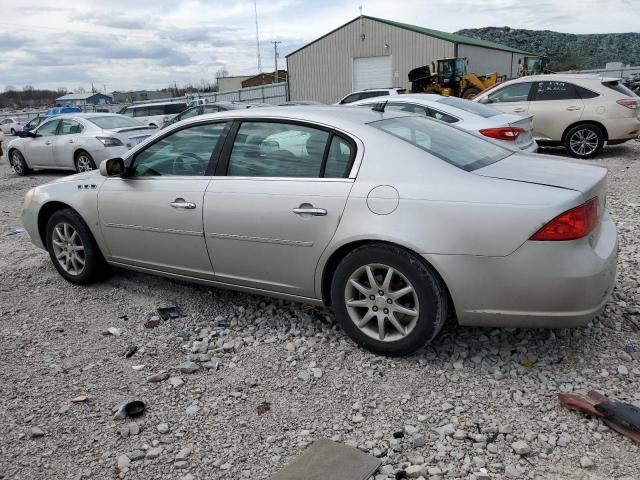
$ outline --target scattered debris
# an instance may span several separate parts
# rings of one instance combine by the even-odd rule
[[[157,311],[160,316],[163,320],[167,320],[179,318],[183,316],[183,314],[180,307],[175,306],[173,307],[166,307],[158,308]]]
[[[318,439],[307,450],[292,463],[279,472],[269,478],[269,480],[297,480],[301,479],[314,480],[318,479],[327,480],[364,480],[369,478],[378,468],[381,464],[381,460],[346,444],[342,444],[326,439]]]
[[[150,329],[157,328],[160,324],[160,319],[157,315],[152,315],[144,324],[145,328]]]
[[[128,416],[132,417],[141,415],[145,410],[145,406],[144,402],[140,401],[130,401],[119,406],[114,416],[114,419],[123,419]]]
[[[195,372],[199,370],[201,367],[197,364],[191,361],[187,361],[177,366],[176,369],[182,373],[185,373],[190,374]]]
[[[44,436],[45,434],[45,432],[39,428],[37,427],[32,427],[30,432],[31,438],[39,438]]]
[[[26,232],[26,231],[24,228],[20,227],[16,227],[5,234],[5,236],[10,236],[20,234]]]
[[[161,423],[157,425],[157,429],[160,434],[165,434],[169,432],[170,431],[170,427],[165,423]]]
[[[70,402],[77,403],[83,402],[87,401],[89,397],[85,395],[81,395],[70,400]]]
[[[117,337],[121,336],[121,335],[123,331],[122,329],[114,327],[110,327],[103,333],[106,335],[112,335]]]
[[[270,411],[271,407],[271,406],[270,402],[263,401],[263,402],[256,407],[256,411],[258,415],[262,415]]]
[[[559,402],[568,409],[577,411],[581,411],[595,417],[601,418],[607,426],[634,441],[640,444],[640,408],[630,404],[610,399],[604,395],[594,390],[590,390],[585,397],[577,394],[563,393],[558,394]]]
[[[127,358],[129,358],[134,355],[137,351],[139,347],[136,345],[130,345],[125,352],[124,356]]]
[[[147,382],[152,383],[157,383],[162,382],[168,379],[169,378],[169,374],[165,372],[161,373],[158,373],[153,375],[148,378],[147,377]]]
[[[536,362],[527,357],[524,357],[521,361],[520,363],[526,368],[533,368]]]

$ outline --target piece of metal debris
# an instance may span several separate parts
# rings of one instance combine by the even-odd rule
[[[26,232],[26,231],[24,228],[20,227],[16,227],[5,234],[5,236],[10,236],[20,234]]]
[[[138,348],[138,346],[136,345],[130,345],[125,352],[125,356],[126,358],[130,358],[132,356],[137,352]]]
[[[164,320],[174,319],[182,317],[183,315],[180,307],[175,306],[173,307],[168,307],[158,308],[157,311],[161,318]]]
[[[258,415],[262,415],[270,411],[271,407],[271,406],[270,402],[263,401],[263,402],[256,407],[256,411]]]
[[[366,480],[381,466],[381,460],[365,453],[353,447],[326,439],[318,439],[305,452],[292,463],[279,472],[270,477],[268,480]]]

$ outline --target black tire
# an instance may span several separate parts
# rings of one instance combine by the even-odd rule
[[[16,133],[15,129],[11,128],[11,132],[10,130],[11,135],[16,135]]]
[[[393,356],[408,355],[432,341],[441,329],[447,317],[448,299],[446,288],[437,273],[417,255],[395,246],[383,244],[373,244],[356,248],[340,261],[332,278],[331,291],[332,304],[338,322],[348,335],[359,345],[377,354]],[[347,305],[348,291],[350,279],[354,273],[363,269],[367,265],[377,265],[383,273],[385,267],[390,267],[404,277],[413,288],[412,298],[417,300],[417,315],[409,332],[394,340],[392,336],[386,341],[379,338],[372,338],[372,329],[375,337],[375,329],[380,327],[370,325],[372,321],[378,326],[378,317],[368,323],[364,328],[358,327],[352,318]],[[393,327],[386,317],[387,311],[385,303],[399,304],[403,297],[389,301],[393,290],[401,290],[389,287],[389,296],[382,296],[374,294],[376,301],[381,300],[381,306],[351,308],[352,314],[358,310],[365,312],[354,314],[359,315],[376,308],[384,308],[383,322],[393,332]],[[385,275],[381,275],[375,288],[384,288],[381,281]],[[367,295],[361,293],[362,297],[359,301],[366,301]]]
[[[470,87],[464,91],[462,97],[465,99],[471,99],[475,97],[479,92],[480,94],[480,89],[474,87]]]
[[[74,164],[75,168],[78,173],[82,172],[96,169],[96,165],[93,159],[89,153],[83,150],[79,150],[81,151],[76,152],[74,159]]]
[[[13,167],[16,174],[20,176],[24,176],[28,175],[31,171],[26,162],[22,154],[17,150],[12,150],[10,157],[10,162]]]
[[[585,159],[590,158],[600,152],[605,142],[605,135],[600,127],[590,124],[579,124],[570,129],[566,134],[564,138],[564,145],[567,152],[572,157]]]
[[[46,245],[52,261],[56,269],[64,279],[72,283],[82,285],[91,283],[102,277],[106,272],[107,268],[105,260],[100,251],[90,230],[82,218],[75,210],[69,209],[63,209],[55,212],[48,220],[46,231]],[[73,228],[78,235],[74,244],[80,244],[83,248],[82,252],[84,264],[76,273],[67,271],[58,258],[54,246],[54,230],[57,228],[64,230],[64,223]]]

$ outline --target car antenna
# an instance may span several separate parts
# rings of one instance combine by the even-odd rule
[[[373,106],[372,111],[381,112],[379,113],[384,113],[385,111],[386,106],[388,102],[388,100],[386,100],[383,102],[377,103]]]

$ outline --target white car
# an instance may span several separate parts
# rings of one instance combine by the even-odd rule
[[[448,123],[453,124],[467,131],[478,133],[495,141],[506,147],[528,152],[537,152],[537,142],[532,138],[533,130],[531,118],[513,114],[507,114],[497,109],[475,103],[469,100],[432,94],[408,94],[400,96],[372,98],[351,103],[349,106],[373,106],[378,103],[386,101],[385,110],[395,110],[423,115]]]
[[[367,89],[350,93],[344,97],[338,102],[334,105],[340,105],[349,104],[357,101],[362,100],[369,98],[383,96],[393,96],[407,93],[405,88],[373,88],[371,89]]]
[[[118,113],[130,117],[134,118],[138,121],[149,126],[161,128],[166,125],[177,115],[187,109],[187,101],[182,102],[163,102],[133,105],[122,108]]]
[[[8,134],[15,135],[21,131],[23,124],[23,120],[15,117],[4,118],[0,123],[0,128],[4,134]]]
[[[93,170],[103,160],[121,156],[131,148],[158,131],[122,115],[106,113],[81,113],[58,116],[43,123],[31,132],[22,133],[20,137],[10,142],[7,148],[7,153],[10,163],[18,175],[27,175],[31,170],[39,168],[84,171]]]
[[[528,76],[505,82],[483,92],[474,98],[474,102],[488,104],[505,112],[533,116],[534,137],[540,145],[563,145],[571,156],[579,158],[588,158],[598,153],[605,143],[612,145],[622,143],[640,135],[640,98],[622,84],[620,79],[586,75],[552,74]]]

